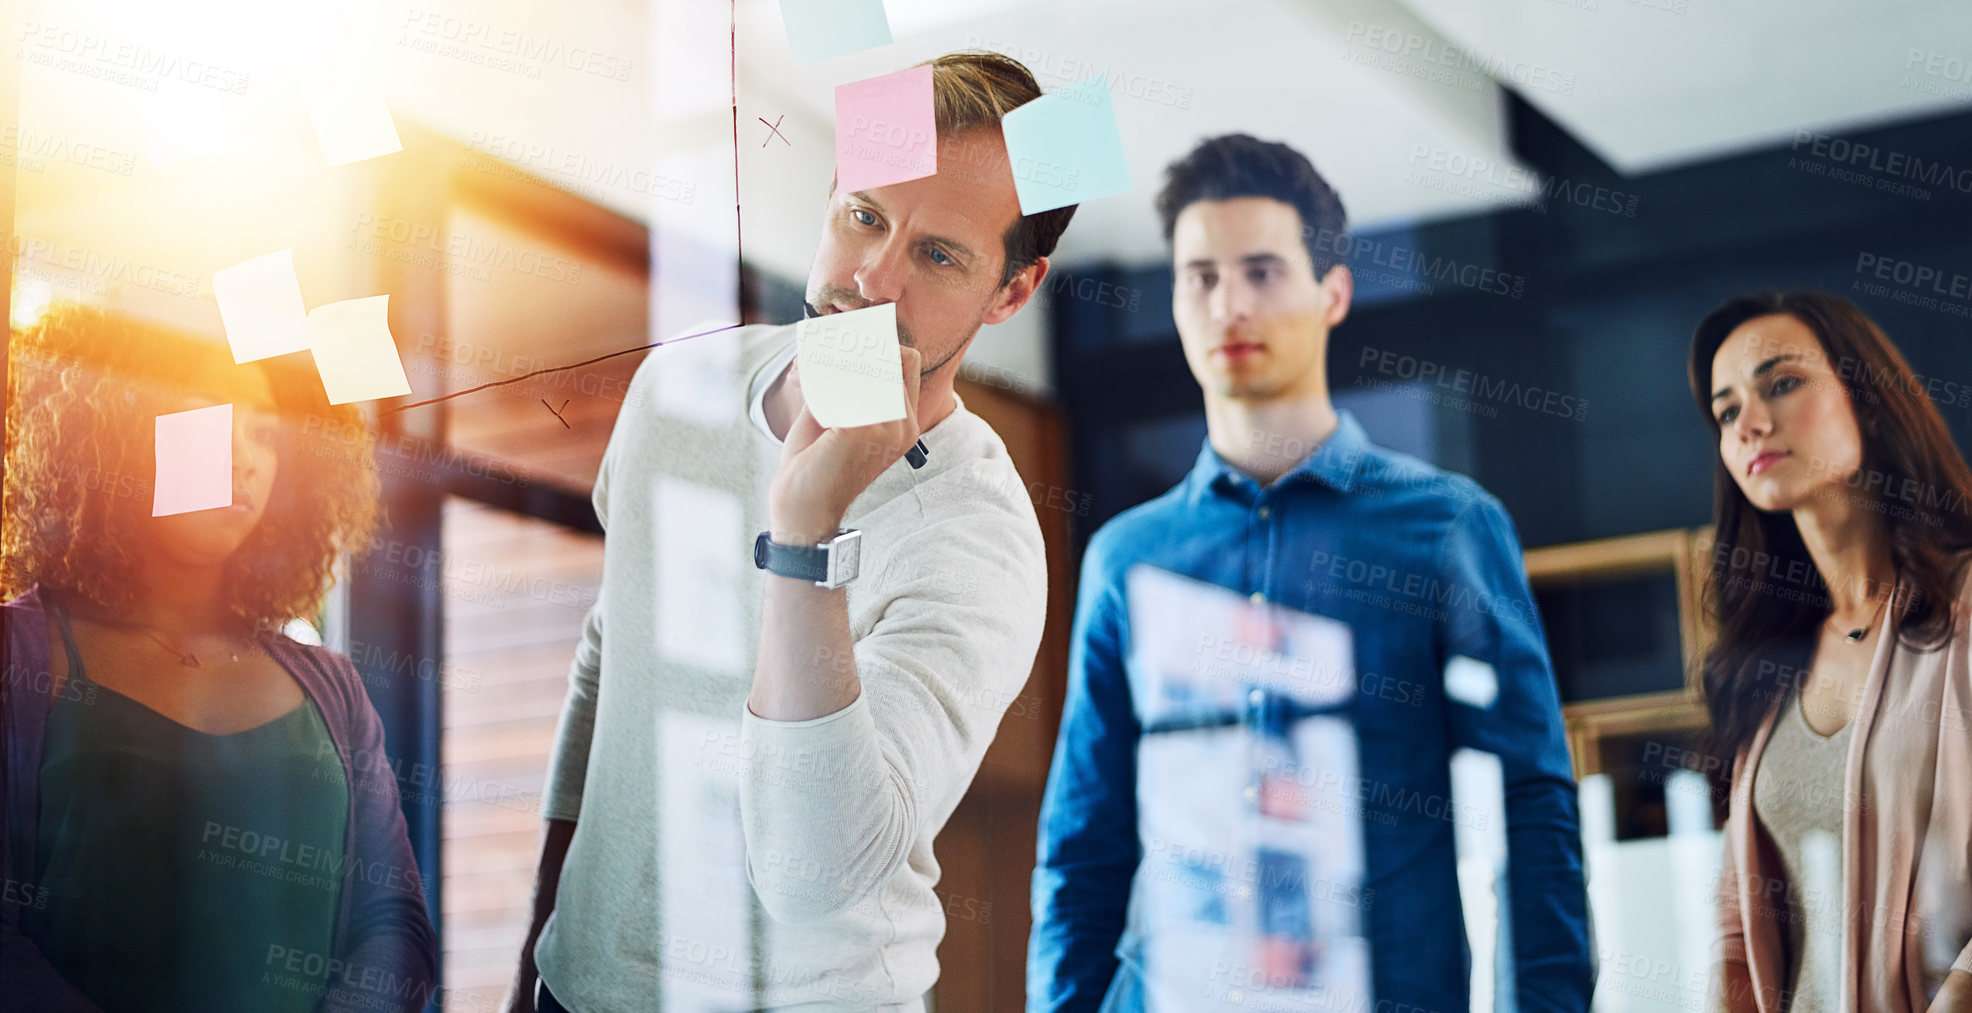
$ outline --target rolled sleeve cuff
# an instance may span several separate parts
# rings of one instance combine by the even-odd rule
[[[792,721],[773,720],[758,716],[747,706],[742,706],[741,727],[742,746],[798,745],[810,748],[824,748],[849,742],[857,735],[857,724],[868,722],[867,694],[859,694],[856,700],[839,710],[817,718]],[[748,751],[745,755],[759,755],[757,751]]]

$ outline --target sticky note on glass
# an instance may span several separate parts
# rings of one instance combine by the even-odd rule
[[[146,133],[146,157],[149,164],[159,166],[219,153],[227,146],[226,106],[222,104],[222,96],[210,89],[198,88],[167,80],[160,92],[144,95],[140,110]]]
[[[387,322],[387,294],[323,304],[308,313],[309,345],[331,405],[410,394],[411,388]]]
[[[1460,655],[1449,659],[1444,672],[1444,686],[1447,697],[1453,700],[1481,710],[1490,708],[1498,695],[1498,680],[1494,668],[1488,663],[1466,656]]]
[[[233,503],[232,476],[233,405],[221,405],[156,416],[155,434],[155,472],[153,516],[163,516],[229,506]]]
[[[402,146],[381,90],[357,81],[339,79],[332,84],[320,82],[308,88],[304,99],[318,142],[329,165],[339,166],[400,151]]]
[[[1044,95],[1004,115],[1001,124],[1023,216],[1129,191],[1131,184],[1119,130],[1104,77],[1097,76],[1067,89]]]
[[[238,364],[309,348],[306,312],[289,248],[242,262],[213,272],[213,287],[229,345]]]
[[[889,44],[893,40],[882,0],[779,0],[789,44],[797,63],[810,63],[834,58]]]
[[[838,190],[849,193],[936,174],[936,135],[931,66],[923,66],[836,87],[836,166]]]
[[[808,408],[818,423],[827,428],[856,427],[901,419],[906,416],[900,347],[896,327],[895,304],[886,304],[804,320],[797,324],[797,352],[800,387]]]

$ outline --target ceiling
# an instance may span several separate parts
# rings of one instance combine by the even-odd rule
[[[1365,221],[1444,216],[1515,199],[1505,192],[1462,195],[1405,181],[1405,161],[1416,144],[1491,155],[1499,150],[1499,111],[1494,87],[1483,75],[1467,74],[1452,87],[1342,58],[1352,23],[1376,23],[1415,35],[1431,29],[1391,0],[1250,0],[1209,6],[1175,0],[971,3],[972,14],[931,19],[915,13],[932,5],[903,0],[894,3],[897,41],[887,47],[807,66],[794,64],[780,27],[777,0],[739,0],[743,124],[747,101],[789,110],[813,125],[811,143],[829,149],[835,83],[876,76],[954,49],[989,47],[1027,61],[1046,90],[1060,89],[1100,72],[1112,79],[1112,100],[1132,174],[1132,192],[1083,204],[1057,255],[1063,261],[1102,259],[1149,260],[1162,256],[1162,239],[1150,205],[1164,165],[1206,136],[1239,130],[1296,144],[1337,184],[1354,219]],[[813,250],[813,232],[792,241],[793,249]]]
[[[372,265],[336,253],[376,225],[361,172],[322,163],[302,100],[310,87],[375,88],[397,118],[460,139],[487,168],[506,162],[702,250],[705,262],[745,259],[788,280],[805,279],[832,166],[833,88],[963,47],[998,48],[1028,62],[1049,90],[1100,72],[1108,77],[1134,183],[1130,192],[1084,204],[1057,252],[1057,263],[1154,263],[1166,255],[1150,202],[1163,167],[1203,137],[1240,130],[1293,143],[1338,189],[1359,229],[1466,214],[1526,200],[1526,179],[1504,149],[1502,82],[1623,173],[1648,172],[1790,139],[1933,113],[1972,102],[1972,5],[1960,0],[1223,0],[887,0],[893,44],[810,66],[793,62],[775,0],[447,0],[358,0],[304,7],[247,0],[26,0],[19,8],[22,99],[15,233],[24,273],[64,279],[133,308],[211,330],[218,322],[206,281],[217,267],[293,245],[309,304],[370,293]],[[135,84],[75,70],[68,40],[87,37],[251,83],[239,95],[134,71]],[[1046,374],[1042,314],[1024,313],[1002,328],[1021,330],[1003,367],[1033,377]],[[1454,174],[1439,167],[1482,160],[1497,172]],[[64,265],[121,264],[94,277]],[[57,157],[79,151],[103,156],[80,164]]]
[[[1063,260],[1155,261],[1165,255],[1150,203],[1162,167],[1204,136],[1242,130],[1300,147],[1340,191],[1356,224],[1379,225],[1443,217],[1522,201],[1502,142],[1500,87],[1507,84],[1622,173],[1648,172],[1789,140],[1799,131],[1833,132],[1972,104],[1972,5],[1958,0],[1740,0],[1242,0],[1212,4],[1091,0],[1067,2],[887,0],[896,41],[890,46],[805,67],[794,63],[780,28],[777,0],[737,0],[743,126],[749,100],[803,117],[814,144],[828,145],[834,84],[881,74],[953,48],[983,45],[1027,60],[1050,91],[1098,70],[1116,75],[1112,91],[1135,186],[1131,193],[1086,204],[1062,242]],[[1453,178],[1429,169],[1458,160],[1492,159],[1500,172]],[[1172,86],[1132,98],[1129,83],[1138,78]],[[1187,109],[1154,99],[1175,89],[1191,92]],[[789,257],[812,248],[812,234],[791,238]]]
[[[393,110],[641,221],[662,219],[730,248],[735,154],[748,258],[791,278],[805,275],[830,166],[834,85],[888,72],[951,49],[984,46],[1028,61],[1049,90],[1106,73],[1135,183],[1131,193],[1088,203],[1063,241],[1062,260],[1151,261],[1164,253],[1149,203],[1162,167],[1202,137],[1238,130],[1293,142],[1336,184],[1359,226],[1462,214],[1524,199],[1512,187],[1424,172],[1433,158],[1487,159],[1512,167],[1503,149],[1499,88],[1504,81],[1622,172],[1649,171],[1787,139],[1799,131],[1835,131],[1972,103],[1972,5],[1956,0],[1301,0],[886,0],[895,42],[878,49],[805,66],[793,61],[774,0],[568,0],[481,0],[453,5],[362,0],[278,14],[248,0],[183,0],[162,8],[132,0],[28,0],[25,19],[216,64],[253,82],[243,99],[179,87],[152,94],[25,62],[23,128],[79,136],[137,161],[136,182],[185,170],[145,162],[158,137],[158,109],[180,105],[227,120],[196,174],[251,162],[238,153],[265,139],[307,140],[299,88],[327,64],[348,67],[386,94]],[[24,222],[74,199],[93,205],[146,192],[96,175],[50,171],[23,178]],[[674,183],[670,201],[618,171],[655,165]]]
[[[1760,0],[1756,2],[1685,0],[1404,0],[1435,32],[1464,47],[1484,66],[1514,71],[1547,68],[1543,87],[1521,87],[1521,94],[1621,172],[1641,173],[1792,140],[1797,131],[1834,132],[1961,108],[1972,101],[1972,5],[1956,0]]]

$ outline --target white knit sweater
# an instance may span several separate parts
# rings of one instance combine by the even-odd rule
[[[937,976],[936,948],[944,930],[932,843],[971,781],[1004,711],[1025,683],[1042,631],[1047,587],[1042,539],[1032,506],[997,434],[962,405],[922,436],[931,457],[922,470],[897,461],[852,504],[843,526],[863,531],[861,574],[847,589],[860,698],[842,711],[806,722],[769,722],[747,712],[765,579],[751,562],[751,540],[766,524],[766,491],[781,452],[757,405],[792,355],[792,326],[704,336],[652,351],[632,382],[602,463],[593,498],[607,533],[602,591],[584,626],[551,761],[544,816],[578,821],[551,918],[536,951],[546,986],[571,1010],[916,1009]]]

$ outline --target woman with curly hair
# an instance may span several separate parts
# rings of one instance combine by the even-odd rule
[[[435,945],[377,715],[347,657],[285,637],[282,624],[315,613],[341,548],[365,545],[375,519],[378,483],[367,437],[354,408],[329,406],[304,358],[234,365],[224,346],[81,308],[63,307],[12,340],[0,562],[6,665],[0,696],[5,824],[0,859],[10,890],[0,910],[0,980],[21,1009],[131,1011],[190,1009],[273,1011],[422,1009],[435,974]],[[225,403],[233,404],[232,504],[214,509],[152,517],[153,442],[157,415]]]
[[[1705,600],[1718,636],[1701,663],[1710,721],[1708,753],[1735,758],[1718,895],[1719,933],[1711,1008],[1732,1011],[1972,1011],[1972,615],[1972,478],[1924,384],[1875,324],[1846,299],[1794,291],[1734,298],[1699,323],[1688,360],[1692,389],[1718,440],[1715,498],[1716,543]]]

